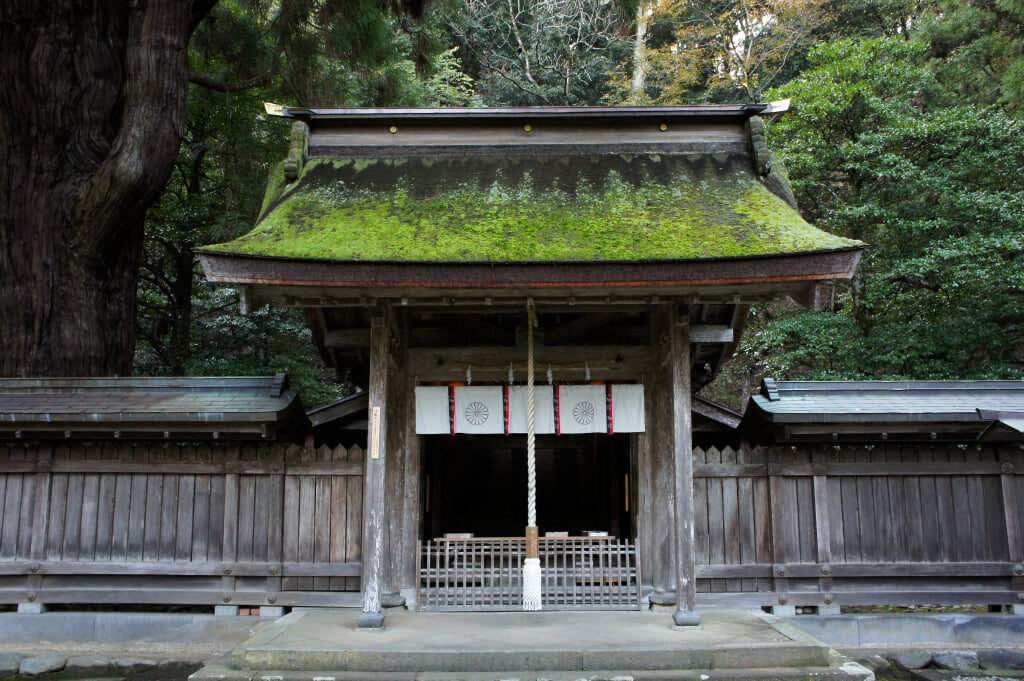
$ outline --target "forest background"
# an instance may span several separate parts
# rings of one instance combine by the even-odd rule
[[[241,316],[236,291],[207,284],[191,249],[225,240],[248,232],[259,211],[267,173],[287,149],[288,123],[265,116],[263,101],[310,107],[682,104],[754,102],[791,99],[790,112],[768,120],[769,146],[786,166],[803,215],[820,228],[870,244],[855,279],[822,287],[818,310],[776,303],[753,308],[736,357],[703,394],[739,408],[763,375],[779,379],[984,379],[1024,377],[1024,0],[956,2],[801,0],[441,0],[416,17],[378,0],[220,0],[197,26],[188,45],[189,88],[183,140],[170,180],[146,218],[138,302],[134,372],[141,375],[262,375],[286,371],[308,407],[327,403],[353,390],[321,363],[300,310],[266,308]]]

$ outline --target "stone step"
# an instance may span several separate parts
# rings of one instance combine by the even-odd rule
[[[372,672],[442,671],[447,672],[492,672],[511,669],[572,671],[594,669],[642,669],[646,670],[687,669],[691,670],[802,667],[826,667],[829,663],[829,648],[817,643],[789,642],[765,646],[730,644],[669,649],[653,647],[624,649],[620,648],[504,650],[483,646],[479,649],[389,650],[240,648],[231,657],[232,666],[251,669],[279,669],[296,671],[326,669]]]
[[[221,665],[209,665],[189,677],[190,681],[874,681],[874,676],[862,666],[845,664],[814,668],[765,668],[690,670],[663,670],[634,672],[618,671],[578,671],[574,672],[555,670],[472,672],[395,672],[315,671],[275,670],[271,671],[241,670]]]

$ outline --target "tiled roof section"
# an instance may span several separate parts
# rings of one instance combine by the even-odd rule
[[[302,436],[309,424],[296,393],[287,390],[287,377],[281,374],[273,377],[44,379],[0,379],[0,438],[30,439],[54,437],[88,439],[116,437],[147,439],[290,439]]]
[[[818,381],[814,382],[776,382],[766,379],[765,386],[774,385],[778,395],[776,400],[769,399],[770,387],[762,387],[762,394],[752,398],[762,409],[775,415],[777,420],[788,420],[791,414],[794,420],[819,419],[823,422],[849,420],[868,415],[894,421],[905,420],[915,415],[930,418],[940,415],[945,418],[979,420],[977,409],[1024,412],[1024,381],[929,381],[909,382],[887,381],[847,382]]]
[[[306,414],[314,427],[339,427],[352,421],[365,421],[368,408],[368,392],[362,391],[310,411]]]
[[[963,441],[986,439],[997,432],[1001,439],[1014,439],[1012,434],[1022,435],[1011,424],[1024,417],[1024,381],[877,381],[843,382],[816,381],[781,382],[765,379],[760,393],[751,399],[744,417],[745,427],[773,430],[776,441],[805,440],[830,434],[833,439],[889,439],[890,434],[899,439],[952,439]]]

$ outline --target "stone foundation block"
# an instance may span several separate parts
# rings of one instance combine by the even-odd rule
[[[976,670],[980,668],[980,663],[978,653],[971,651],[944,651],[933,654],[933,663],[940,668],[955,671],[961,671]]]
[[[17,611],[20,614],[41,614],[46,612],[48,608],[45,604],[34,602],[24,602],[18,604]]]
[[[894,663],[900,667],[913,670],[925,668],[932,662],[932,653],[924,651],[906,651],[894,654],[892,657]]]
[[[64,670],[68,658],[60,655],[51,654],[22,659],[19,666],[19,674],[32,676]]]

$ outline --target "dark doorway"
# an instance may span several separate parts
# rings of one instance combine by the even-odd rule
[[[447,533],[471,533],[476,537],[514,537],[523,535],[526,522],[527,469],[526,436],[431,436],[425,438],[424,539],[443,537]],[[630,463],[631,435],[626,435],[537,436],[537,520],[542,536],[547,532],[568,532],[570,536],[581,536],[587,531],[604,531],[617,538],[633,538]]]

